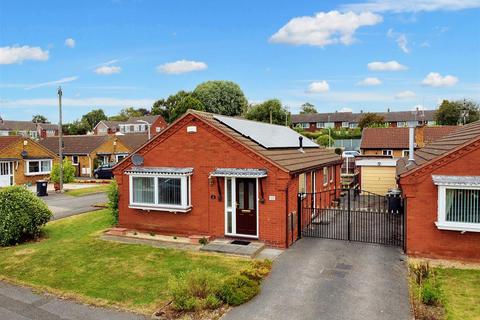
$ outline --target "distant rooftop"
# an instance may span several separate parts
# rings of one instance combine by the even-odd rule
[[[292,120],[293,124],[302,123],[327,122],[358,122],[359,120],[365,112],[356,113],[350,112],[333,112],[331,113],[321,113],[299,114],[292,115]],[[433,121],[436,110],[420,110],[416,111],[401,111],[379,112],[372,112],[384,117],[386,122],[412,121],[413,120]]]

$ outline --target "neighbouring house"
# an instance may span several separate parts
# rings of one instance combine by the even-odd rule
[[[163,117],[159,115],[150,115],[148,116],[136,117],[132,117],[125,121],[101,121],[93,128],[94,135],[104,135],[122,133],[122,134],[139,133],[147,133],[150,126],[150,133],[152,136],[157,134],[167,126],[167,124]]]
[[[400,128],[364,128],[362,132],[362,137],[360,147],[362,155],[367,156],[381,156],[397,158],[408,156],[409,146],[409,128]],[[452,132],[457,129],[457,126],[436,126],[432,127],[422,126],[417,126],[414,131],[415,137],[415,148],[419,148],[423,147],[427,144],[436,140]]]
[[[118,183],[120,192],[119,215],[119,225],[124,228],[172,235],[213,238],[223,237],[257,239],[273,246],[287,247],[297,238],[297,196],[299,192],[311,192],[326,190],[333,192],[339,187],[341,157],[303,137],[288,127],[257,122],[189,110],[188,112],[117,165],[114,169],[115,178]]]
[[[414,152],[414,161],[410,162],[406,159],[399,160],[397,166],[397,179],[406,203],[406,246],[408,254],[416,256],[480,261],[480,168],[479,164],[480,154],[480,120],[464,126]]]
[[[46,123],[36,123],[29,121],[22,121],[4,120],[0,117],[0,136],[19,135],[29,137],[33,139],[37,139],[52,136],[58,135],[58,126],[54,124]]]
[[[109,135],[91,135],[63,136],[63,156],[69,159],[76,168],[75,176],[92,177],[93,172],[100,164],[109,163],[115,163],[120,161],[142,144],[147,141],[147,134],[134,134],[125,136]],[[40,143],[53,152],[58,154],[59,144],[59,137],[51,137],[40,140]]]
[[[25,137],[16,135],[18,136],[0,136],[0,187],[13,185],[32,184],[37,180],[49,178],[53,164],[58,162],[58,156],[54,153],[29,137]]]
[[[314,132],[324,129],[330,128],[334,129],[347,128],[353,129],[358,127],[359,121],[363,115],[363,112],[358,113],[346,112],[334,112],[332,113],[320,113],[300,114],[292,115],[292,125],[301,128],[306,131]],[[436,110],[418,110],[416,111],[400,111],[396,112],[392,111],[384,112],[374,112],[377,114],[384,117],[386,123],[391,127],[406,127],[409,121],[415,120],[420,125],[426,125],[430,126],[435,125],[435,114]]]

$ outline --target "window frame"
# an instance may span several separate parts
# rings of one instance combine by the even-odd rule
[[[329,177],[329,170],[327,166],[323,167],[323,184],[325,187],[328,183]]]
[[[393,150],[391,149],[382,149],[382,155],[385,156],[393,156]]]
[[[25,176],[26,176],[47,175],[51,173],[52,168],[53,164],[53,160],[51,159],[28,159],[30,160],[25,160]],[[33,162],[38,162],[39,167],[39,171],[37,172],[30,172],[30,163]],[[42,171],[42,162],[45,162],[43,161],[48,161],[50,165],[50,170],[48,171]]]
[[[406,150],[402,150],[402,157],[408,157],[409,155],[409,151],[407,148]]]
[[[152,210],[157,211],[180,212],[186,212],[190,211],[192,207],[191,198],[191,174],[143,174],[129,174],[129,208],[136,209],[140,209],[148,211]],[[163,204],[159,203],[158,188],[158,178],[177,179],[181,180],[180,188],[181,205],[167,204]],[[145,178],[146,177],[154,179],[154,204],[140,203],[135,203],[133,200],[133,179],[137,177]]]
[[[459,186],[455,185],[438,184],[437,220],[435,224],[438,230],[445,230],[465,232],[480,232],[480,223],[453,222],[446,220],[446,189],[480,190],[480,186],[466,185]]]
[[[78,165],[79,163],[79,156],[77,155],[73,155],[71,156],[72,164],[73,165]],[[76,162],[74,161],[75,157],[77,161]]]
[[[320,128],[318,129],[323,128],[321,129],[325,128],[325,122],[316,122],[316,128]]]
[[[125,153],[126,154],[115,154],[115,162],[117,163],[124,159],[129,155]],[[123,158],[119,160],[119,157],[121,157]]]

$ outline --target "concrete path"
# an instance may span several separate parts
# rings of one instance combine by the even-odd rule
[[[54,214],[53,221],[65,217],[100,209],[92,206],[99,203],[105,203],[108,201],[105,193],[94,194],[85,196],[77,197],[70,196],[66,194],[58,194],[51,192],[48,196],[40,198],[47,204]]]
[[[59,299],[52,296],[35,294],[30,289],[14,286],[0,281],[0,319],[5,320],[73,320],[144,320],[149,318],[137,314],[121,312],[74,303],[73,301]]]
[[[287,320],[319,320],[323,319],[334,320],[357,319],[361,320],[390,319],[402,320],[411,319],[407,280],[407,271],[404,257],[399,248],[326,239],[304,238],[282,254],[274,263],[272,274],[263,283],[261,293],[249,303],[235,308],[224,316],[224,320],[264,319]]]

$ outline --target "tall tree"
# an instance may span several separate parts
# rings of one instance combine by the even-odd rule
[[[103,120],[107,120],[107,117],[102,109],[95,109],[82,116],[81,121],[82,122],[83,122],[86,127],[88,131],[91,131],[98,123],[99,122]]]
[[[38,114],[33,116],[32,121],[34,123],[47,123],[48,120],[47,119],[45,116]]]
[[[358,124],[358,126],[362,129],[366,127],[368,127],[381,126],[385,124],[385,120],[384,117],[379,115],[375,113],[364,113],[360,118]]]
[[[263,122],[270,123],[270,119],[272,119],[272,123],[281,125],[290,124],[291,120],[290,115],[282,106],[280,100],[276,99],[271,99],[259,104],[254,105],[249,107],[247,111],[243,116],[247,119]]]
[[[89,131],[88,126],[86,123],[80,120],[76,120],[71,123],[62,125],[62,129],[63,133],[67,135],[83,135],[87,133]]]
[[[192,100],[189,98],[193,98],[191,93],[182,90],[173,95],[171,95],[166,99],[161,99],[156,101],[153,105],[151,110],[151,114],[156,115],[161,115],[169,124],[186,112],[188,108],[193,109],[200,110],[204,110],[204,107],[202,103],[196,99]]]
[[[193,92],[193,97],[199,100],[204,106],[206,111],[229,116],[234,116],[241,115],[246,109],[248,105],[248,102],[244,94],[239,85],[231,81],[208,81],[198,85]]]
[[[308,114],[317,113],[316,107],[312,104],[308,102],[302,104],[300,114]]]
[[[471,100],[461,100],[455,101],[443,100],[436,113],[435,114],[435,119],[437,124],[444,125],[456,125],[461,123],[466,124],[475,121],[479,120],[480,115],[479,108],[478,104]]]

